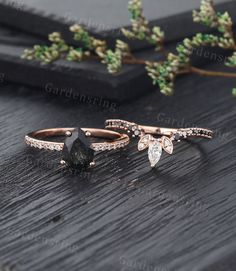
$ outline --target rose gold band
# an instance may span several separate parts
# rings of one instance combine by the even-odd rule
[[[140,125],[126,121],[117,119],[111,119],[107,120],[105,124],[107,129],[118,130],[125,131],[130,134],[134,137],[139,137],[138,147],[138,151],[143,151],[148,149],[148,156],[151,166],[151,167],[155,167],[158,163],[162,155],[163,149],[167,154],[172,154],[174,149],[173,140],[178,142],[189,137],[198,137],[210,139],[213,137],[213,133],[211,130],[202,128],[168,128],[156,127]],[[156,137],[153,136],[160,136]]]
[[[170,128],[154,127],[150,126],[138,125],[138,124],[126,121],[117,119],[108,119],[105,124],[107,129],[118,130],[122,130],[126,131],[134,136],[140,136],[144,134],[158,135],[162,136],[166,136],[170,137],[174,140],[176,137],[177,141],[181,138],[195,137],[199,137],[211,139],[213,138],[213,131],[203,128]]]
[[[25,136],[25,140],[26,144],[30,146],[35,148],[42,149],[57,151],[62,151],[64,146],[64,142],[49,141],[45,139],[52,137],[66,137],[69,133],[73,132],[76,128],[55,128],[53,129],[47,129],[35,131]],[[102,151],[122,148],[129,144],[129,139],[128,135],[102,129],[86,128],[81,128],[84,132],[87,137],[91,137],[110,140],[105,142],[97,143],[92,143],[91,148],[96,151]]]

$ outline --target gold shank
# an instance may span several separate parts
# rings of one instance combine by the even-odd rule
[[[53,128],[51,129],[47,129],[35,131],[25,136],[25,140],[26,144],[36,148],[50,150],[62,151],[64,144],[63,142],[59,142],[46,140],[46,138],[55,137],[62,137],[60,136],[66,137],[69,132],[73,132],[77,128]],[[96,151],[102,151],[115,149],[122,148],[129,144],[129,137],[125,134],[120,134],[120,133],[103,129],[85,128],[81,128],[83,132],[91,137],[110,140],[105,142],[97,143],[92,143],[90,147]]]
[[[175,135],[177,133],[186,134],[185,138],[190,137],[198,137],[212,139],[213,137],[213,131],[209,130],[209,129],[193,127],[194,128],[169,128],[157,127],[141,125],[123,120],[117,119],[110,119],[106,121],[106,129],[132,131],[132,127],[134,127],[134,129],[139,129],[143,134],[147,134],[165,136],[171,137]]]

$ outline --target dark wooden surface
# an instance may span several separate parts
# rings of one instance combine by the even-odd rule
[[[82,24],[92,33],[100,38],[106,39],[110,45],[118,38],[124,38],[120,30],[121,27],[128,27],[130,24],[129,14],[127,8],[128,4],[128,0],[94,0],[67,0],[69,1],[60,0],[0,0],[0,22],[12,27],[45,37],[50,33],[56,31],[61,31],[66,39],[72,43],[77,43],[72,40],[72,35],[67,31],[70,25],[76,23]],[[192,16],[192,10],[200,7],[200,0],[146,0],[142,2],[145,10],[145,15],[152,25],[158,25],[166,32],[166,41],[170,42],[176,40],[192,35],[197,32],[210,31],[199,24],[193,23]],[[234,18],[236,17],[236,5],[234,0],[214,0],[217,5],[217,10],[222,11],[229,11],[230,15]],[[138,42],[130,40],[133,49],[137,49],[151,47],[146,42]]]
[[[118,105],[115,111],[108,108],[78,103],[45,93],[40,93],[22,86],[1,84],[0,99],[0,172],[0,270],[61,271],[67,270],[74,271],[117,271],[148,270],[169,271],[175,270],[186,271],[231,271],[235,271],[236,235],[236,175],[235,134],[236,100],[231,96],[230,89],[236,85],[236,80],[223,79],[201,78],[195,76],[188,76],[178,80],[175,97],[170,98],[151,92],[144,98],[122,105]],[[75,175],[62,169],[58,165],[61,156],[48,152],[39,152],[31,150],[24,145],[24,135],[34,129],[67,126],[101,127],[107,117],[118,117],[146,124],[169,126],[201,126],[213,129],[217,133],[212,141],[200,140],[177,144],[173,156],[164,155],[157,169],[151,171],[146,152],[137,153],[137,141],[122,151],[104,153],[96,155],[97,167],[83,174]]]

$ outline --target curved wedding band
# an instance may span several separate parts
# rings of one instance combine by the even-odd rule
[[[190,137],[199,137],[209,139],[213,139],[213,131],[203,128],[168,128],[158,127],[139,125],[135,123],[123,120],[117,119],[110,119],[105,122],[106,129],[117,130],[125,131],[133,137],[140,137],[138,145],[138,150],[142,151],[148,148],[148,156],[152,167],[156,166],[160,159],[162,154],[162,150],[164,150],[169,154],[173,154],[173,141],[179,142],[183,139],[186,139]],[[155,138],[154,136],[159,136],[159,138]]]
[[[35,131],[25,136],[25,140],[26,144],[30,146],[35,148],[56,151],[63,151],[63,157],[61,163],[69,166],[75,168],[85,168],[91,166],[93,166],[95,162],[93,160],[95,151],[115,150],[116,149],[123,148],[129,144],[129,137],[125,134],[121,134],[117,132],[105,130],[106,129],[82,128],[56,128],[52,129],[47,129]],[[65,142],[51,141],[48,140],[53,137],[66,137]],[[89,137],[101,139],[105,139],[106,141],[91,143],[88,139]]]

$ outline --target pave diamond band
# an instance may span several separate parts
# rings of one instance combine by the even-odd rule
[[[121,134],[117,132],[105,130],[106,129],[82,128],[57,128],[53,129],[49,129],[39,130],[31,133],[25,136],[25,141],[28,146],[36,148],[54,151],[63,151],[63,158],[62,163],[71,166],[71,167],[82,168],[88,167],[90,165],[94,165],[93,157],[95,151],[99,151],[114,150],[123,148],[130,143],[129,136],[125,134]],[[49,141],[49,138],[53,138],[56,137],[62,137],[66,138],[65,142]],[[87,138],[93,138],[100,139],[100,142],[90,142]]]
[[[64,146],[64,142],[57,142],[44,140],[39,138],[45,137],[66,136],[66,132],[71,132],[75,130],[75,128],[59,128],[57,129],[48,129],[36,131],[29,134],[25,136],[25,143],[30,146],[35,148],[56,151],[62,151]],[[112,139],[116,139],[111,142],[92,143],[90,147],[96,151],[114,150],[116,149],[123,148],[129,144],[129,137],[125,134],[121,134],[116,132],[99,129],[86,128],[82,128],[82,129],[88,137],[106,138],[111,140]]]
[[[60,143],[45,141],[39,140],[27,135],[26,137],[25,135],[25,143],[31,147],[37,148],[40,149],[50,150],[55,151],[62,151],[63,149],[64,143]]]

